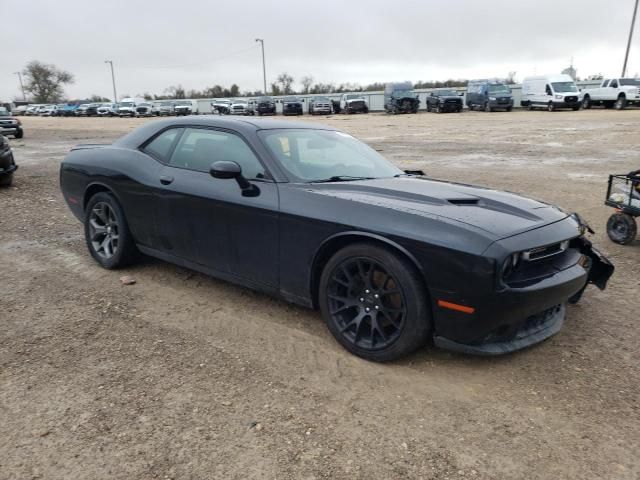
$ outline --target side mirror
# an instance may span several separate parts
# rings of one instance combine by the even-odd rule
[[[231,161],[217,161],[212,164],[210,168],[210,174],[213,178],[222,179],[235,179],[242,191],[242,195],[250,197],[258,196],[260,192],[257,186],[252,184],[243,176],[241,167],[237,162]]]

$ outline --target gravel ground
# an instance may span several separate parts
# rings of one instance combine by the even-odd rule
[[[607,174],[640,168],[640,111],[595,110],[579,112],[536,112],[342,116],[311,118],[355,134],[404,168],[422,168],[431,176],[510,190],[546,200],[582,214],[596,230],[593,240],[618,267],[607,291],[590,288],[579,305],[570,307],[564,329],[557,336],[531,349],[501,358],[474,358],[428,348],[403,361],[384,365],[368,363],[344,352],[329,335],[318,314],[151,258],[119,272],[102,270],[86,252],[81,226],[67,209],[58,188],[58,164],[73,144],[109,142],[147,120],[127,119],[24,118],[25,139],[11,141],[19,167],[13,188],[0,190],[0,260],[3,291],[0,300],[0,479],[112,478],[117,479],[401,479],[640,479],[640,387],[636,301],[640,294],[640,242],[623,248],[608,241],[604,227],[611,210],[603,205]],[[118,278],[132,275],[138,283],[125,287]]]

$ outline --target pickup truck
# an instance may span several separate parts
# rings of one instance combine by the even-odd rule
[[[595,105],[602,105],[606,108],[614,108],[621,110],[630,105],[640,105],[640,78],[614,78],[612,79],[604,79],[599,87],[585,89],[582,91],[583,97],[583,108],[588,109]]]

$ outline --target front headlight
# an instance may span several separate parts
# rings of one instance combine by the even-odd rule
[[[556,99],[560,99],[560,100],[564,98],[562,95],[560,95],[556,94],[555,97]]]
[[[506,258],[503,264],[502,269],[502,278],[506,278],[519,266],[521,257],[521,253],[517,252],[510,255]]]

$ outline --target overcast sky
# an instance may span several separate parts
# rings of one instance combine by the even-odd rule
[[[285,70],[297,80],[310,74],[316,82],[352,82],[364,84],[375,82],[504,76],[515,70],[517,80],[532,74],[557,73],[569,64],[571,56],[581,78],[595,73],[620,74],[634,0],[496,0],[348,1],[326,0],[319,2],[280,0],[276,2],[243,0],[226,1],[204,0],[0,0],[3,45],[0,64],[0,100],[12,99],[20,94],[17,75],[31,59],[51,63],[74,74],[75,83],[66,87],[68,97],[80,98],[95,94],[112,97],[111,76],[104,59],[114,60],[118,94],[161,93],[169,86],[180,84],[186,89],[238,83],[242,90],[256,90],[262,87],[261,53],[256,37],[264,38],[268,82],[274,82],[277,75]],[[640,30],[632,45],[628,72],[633,75],[640,71]]]

